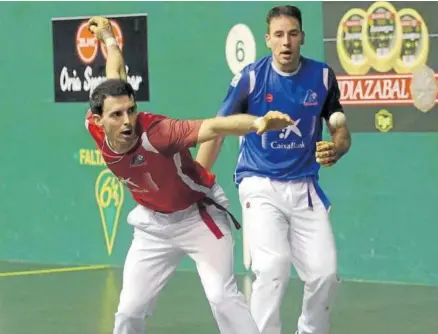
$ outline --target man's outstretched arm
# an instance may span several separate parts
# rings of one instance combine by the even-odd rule
[[[260,134],[273,130],[280,130],[294,123],[289,116],[277,111],[270,111],[263,118],[245,114],[240,114],[201,120],[181,120],[165,118],[156,122],[149,129],[147,134],[150,142],[158,151],[164,154],[173,154],[187,148],[192,147],[199,143],[204,143],[222,136],[238,136],[253,132]]]

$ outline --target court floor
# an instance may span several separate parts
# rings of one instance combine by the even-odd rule
[[[121,268],[95,268],[91,270],[58,272],[40,272],[41,266],[7,263],[0,263],[0,334],[112,334],[113,315],[116,309],[121,281]],[[341,285],[333,313],[333,334],[427,334],[438,333],[438,287],[415,286],[349,282],[343,281]],[[148,323],[149,334],[202,334],[218,333],[197,275],[191,272],[177,272],[163,292],[158,301],[156,311]],[[299,314],[302,287],[301,282],[292,279],[283,309],[284,334],[294,333],[296,320]],[[239,283],[242,289],[248,293],[250,288],[250,277],[240,276]]]

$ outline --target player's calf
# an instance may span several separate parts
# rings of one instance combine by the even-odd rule
[[[290,263],[290,255],[287,253],[280,254],[268,253],[262,255],[260,252],[252,252],[252,269],[256,277],[253,287],[251,298],[251,313],[262,333],[281,333],[280,308],[290,277],[291,264]]]
[[[305,282],[306,285],[303,299],[302,313],[298,321],[298,334],[328,334],[330,325],[329,321],[331,309],[336,293],[339,280],[335,271],[315,277]]]

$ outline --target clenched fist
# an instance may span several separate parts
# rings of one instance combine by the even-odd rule
[[[110,38],[114,38],[112,27],[110,22],[107,18],[96,16],[97,17],[92,17],[88,22],[87,24],[90,31],[95,34],[98,39],[104,43],[106,39]]]
[[[320,141],[316,143],[316,162],[320,163],[321,165],[325,167],[329,167],[335,164],[338,159],[338,155],[335,147],[333,142],[324,141]]]
[[[294,123],[293,121],[288,115],[278,111],[269,111],[265,116],[256,120],[255,124],[257,128],[257,134],[262,134],[268,131],[275,130],[280,130]]]

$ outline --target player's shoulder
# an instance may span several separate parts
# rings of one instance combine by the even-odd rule
[[[166,116],[162,115],[145,111],[139,111],[137,117],[137,124],[140,128],[142,132],[146,132],[149,129],[154,125],[163,120],[169,118]]]
[[[320,61],[310,58],[305,57],[301,57],[301,62],[303,67],[310,68],[308,69],[317,71],[321,70],[326,69],[329,71],[332,71],[331,67],[326,63],[322,61]]]
[[[241,71],[235,74],[231,82],[231,86],[236,87],[239,82],[243,79],[247,81],[244,82],[249,82],[251,76],[254,75],[258,74],[259,72],[269,68],[272,61],[272,56],[266,56],[254,62],[250,63],[243,67]]]
[[[153,122],[159,120],[163,120],[161,119],[169,118],[167,116],[154,113],[146,111],[139,111],[137,116],[138,118],[138,120],[143,121]]]
[[[240,76],[244,75],[248,75],[251,71],[253,71],[257,72],[265,68],[272,63],[272,56],[269,55],[262,58],[256,61],[250,63],[243,67],[241,71],[236,74],[237,75],[239,74]]]
[[[253,71],[257,73],[257,72],[262,71],[271,67],[272,60],[272,56],[270,55],[263,57],[256,61],[251,63],[246,66],[247,71],[249,72]]]

